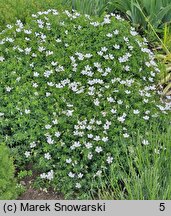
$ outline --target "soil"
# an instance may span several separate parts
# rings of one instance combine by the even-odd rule
[[[51,189],[49,191],[45,192],[46,191],[37,190],[32,188],[28,188],[18,199],[19,200],[63,200],[63,197],[59,194],[58,194]]]
[[[26,191],[22,194],[19,196],[17,200],[64,200],[64,198],[62,194],[56,192],[51,188],[47,190],[39,189],[35,189],[33,186],[34,181],[38,174],[39,173],[37,173],[33,171],[33,175],[31,177],[29,176],[26,177],[20,181],[20,184],[24,186],[26,189]],[[27,168],[25,169],[29,170],[32,169],[32,164],[28,164]]]

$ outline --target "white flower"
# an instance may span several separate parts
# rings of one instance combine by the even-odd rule
[[[48,97],[52,94],[50,92],[46,92],[46,97]]]
[[[69,116],[67,117],[72,116],[72,115],[74,111],[75,110],[67,110],[66,115]]]
[[[93,55],[89,53],[87,54],[85,54],[86,59],[87,58],[91,58]]]
[[[100,139],[101,141],[100,136],[95,136],[94,139],[96,141],[100,141]]]
[[[118,117],[118,122],[119,120],[122,124],[125,120],[126,119],[122,116],[120,117]]]
[[[40,178],[45,179],[46,178],[46,174],[45,173],[41,173],[43,174],[40,174]]]
[[[143,99],[144,103],[148,103],[149,100],[147,99]]]
[[[32,74],[36,77],[40,76],[39,75],[39,73],[38,72],[34,72],[34,74]]]
[[[4,116],[4,113],[0,112],[0,117]]]
[[[110,97],[107,97],[107,101],[111,103],[115,101],[114,98]]]
[[[97,53],[98,55],[103,56],[103,52],[102,51],[98,51]]]
[[[124,66],[125,71],[130,71],[130,66],[126,65],[127,66]]]
[[[117,103],[121,105],[122,103],[123,105],[123,101],[122,100],[118,100]]]
[[[149,114],[150,112],[148,109],[145,113],[145,114]]]
[[[154,149],[155,154],[160,154],[160,150]]]
[[[50,160],[51,159],[51,155],[49,153],[45,153],[44,155],[45,159]]]
[[[103,137],[102,140],[103,142],[107,142],[108,141],[108,137]]]
[[[37,92],[35,92],[34,95],[37,96],[40,94]]]
[[[104,19],[103,23],[106,24],[110,24],[111,20],[110,21],[109,17],[104,17]]]
[[[114,58],[113,54],[109,54],[109,57],[112,61]]]
[[[51,122],[54,124],[58,124],[58,120],[56,119]]]
[[[26,109],[25,108],[25,113],[28,114],[30,113],[30,110]]]
[[[113,160],[113,157],[108,156],[107,160],[106,160],[108,164],[111,164]]]
[[[139,110],[133,110],[134,115],[135,114],[139,114]]]
[[[40,52],[42,52],[46,49],[44,47],[40,47],[39,45],[38,50]]]
[[[149,145],[149,141],[144,139],[142,142],[143,145]]]
[[[62,40],[58,38],[56,40],[57,44],[58,43],[62,42]]]
[[[92,143],[88,142],[86,143],[85,144],[86,148],[88,149],[92,148]]]
[[[6,26],[7,28],[12,29],[14,27],[11,25],[7,24]]]
[[[138,33],[135,31],[131,30],[130,33],[132,36],[136,36]]]
[[[88,154],[88,159],[91,160],[93,156],[91,152]]]
[[[12,88],[8,86],[7,88],[6,86],[6,91],[9,92],[13,89]]]
[[[122,135],[125,137],[123,138],[128,138],[129,136],[130,135],[126,133]]]
[[[117,110],[113,109],[112,108],[111,113],[116,114],[117,112]]]
[[[47,129],[49,129],[53,126],[49,125],[45,125],[46,130]]]
[[[144,121],[145,120],[148,120],[149,118],[149,116],[145,115],[147,116],[143,116]]]
[[[92,128],[91,124],[90,126],[89,124],[87,127],[88,130],[91,130]]]
[[[120,45],[116,44],[112,46],[116,49],[120,49]]]
[[[93,139],[93,134],[87,134],[87,137],[91,139],[92,137]]]
[[[47,78],[54,72],[52,70],[48,70],[44,72],[44,77],[48,77]]]
[[[30,153],[31,152],[27,151],[24,153],[26,157],[27,159],[30,155]]]
[[[98,153],[102,152],[102,150],[103,152],[102,147],[98,147],[100,146],[96,147],[95,151]]]
[[[3,62],[5,59],[3,56],[0,56],[0,62]]]
[[[49,135],[47,138],[47,143],[52,144],[54,143],[54,139],[53,141],[52,139]]]
[[[29,47],[25,48],[25,51],[26,55],[30,54],[31,50],[31,48],[27,48]]]
[[[81,184],[80,183],[76,183],[76,186],[75,187],[79,189],[80,187],[81,189]]]
[[[129,42],[129,41],[128,37],[123,37],[123,38],[125,42]]]
[[[55,132],[55,136],[58,137],[60,137],[61,133],[58,131],[59,132]]]
[[[17,77],[16,80],[17,81],[19,82],[21,78],[22,77]]]
[[[53,178],[54,173],[52,169],[51,171],[48,172],[46,176],[46,177],[48,180],[52,180]]]
[[[105,55],[103,56],[107,61],[109,59],[109,55]]]
[[[94,26],[95,27],[99,26],[101,24],[98,22],[91,22],[90,24]]]
[[[97,97],[94,101],[94,104],[97,106],[99,106],[100,103]]]
[[[104,130],[108,130],[109,129],[109,125],[108,124],[104,124],[103,126]]]
[[[78,178],[82,178],[83,176],[82,172],[81,174],[80,172],[78,175]]]
[[[24,33],[27,34],[31,34],[33,32],[30,30],[24,30]]]
[[[30,41],[30,38],[26,37],[25,38],[26,41]]]
[[[72,178],[76,177],[75,176],[75,174],[71,172],[69,172],[68,176]]]
[[[101,50],[102,52],[106,52],[108,49],[106,47],[102,47]]]
[[[74,142],[73,146],[76,147],[80,147],[81,145],[79,141],[78,142]]]
[[[99,170],[97,171],[95,176],[99,176],[100,177],[102,173],[102,172],[103,171]]]
[[[66,163],[70,164],[72,161],[72,159],[70,158],[68,159],[66,159]]]
[[[33,83],[33,85],[31,85],[35,88],[39,87],[38,86],[38,84],[37,83]]]
[[[113,35],[110,33],[106,34],[107,37],[111,38]]]
[[[119,34],[119,30],[115,30],[114,32],[113,30],[114,35],[118,35]]]
[[[51,64],[53,66],[55,66],[59,63],[57,62],[56,62],[52,61]]]
[[[102,121],[101,120],[97,121],[99,120],[96,121],[97,125],[101,125],[102,123]]]
[[[101,112],[103,116],[104,117],[105,117],[107,113],[105,112]]]
[[[30,143],[30,148],[32,148],[36,147],[36,143],[35,142],[31,142],[33,143]]]

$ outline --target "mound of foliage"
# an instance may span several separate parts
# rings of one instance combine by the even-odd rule
[[[50,185],[68,195],[76,193],[81,197],[92,188],[94,190],[99,187],[100,182],[104,177],[105,181],[112,164],[117,168],[116,154],[124,161],[124,157],[122,153],[123,146],[132,145],[132,138],[138,135],[144,147],[151,146],[147,136],[150,128],[157,123],[159,129],[164,130],[167,121],[165,117],[169,108],[160,103],[160,92],[155,85],[156,75],[159,71],[152,52],[148,48],[146,38],[142,39],[128,23],[115,14],[106,15],[100,18],[93,18],[87,15],[81,15],[77,12],[64,11],[60,13],[56,10],[52,9],[32,15],[25,25],[18,19],[15,25],[9,25],[0,35],[0,46],[1,50],[0,59],[0,97],[1,128],[0,135],[2,140],[18,151],[17,164],[24,164],[32,161],[40,175],[38,179],[40,184]]]
[[[14,167],[12,158],[10,158],[9,154],[9,150],[4,144],[0,144],[0,200],[4,200],[15,199],[17,194],[16,191],[16,184],[14,180]]]

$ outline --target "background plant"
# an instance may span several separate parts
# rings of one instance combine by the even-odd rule
[[[17,186],[16,182],[14,178],[14,174],[15,168],[14,170],[13,160],[10,156],[10,152],[8,148],[6,147],[4,143],[1,143],[0,146],[0,183],[0,200],[2,200],[15,199],[17,196],[18,195],[17,190]]]
[[[161,199],[165,200],[169,199],[171,190],[170,185],[171,179],[169,173],[171,169],[170,162],[170,135],[171,129],[169,125],[166,133],[156,133],[156,129],[152,130],[150,142],[152,144],[145,147],[147,148],[143,147],[139,139],[136,140],[137,146],[134,148],[133,146],[129,146],[129,148],[125,148],[125,156],[127,167],[123,163],[118,156],[118,163],[120,164],[120,168],[119,172],[121,177],[118,179],[115,174],[117,171],[114,166],[111,167],[112,171],[110,176],[108,176],[110,184],[105,185],[104,181],[99,189],[98,196],[96,193],[96,198],[103,199],[116,199],[123,200],[121,199],[130,200],[134,199],[139,200],[148,200]]]
[[[95,0],[91,1],[83,0],[82,1],[78,0],[73,0],[71,4],[72,8],[73,9],[77,10],[85,14],[94,15],[100,16],[101,15],[107,10],[108,4],[109,1],[107,0]],[[69,2],[68,0],[67,2]]]
[[[143,27],[143,29],[147,29],[148,27],[148,22],[150,22],[153,27],[157,29],[163,27],[164,23],[170,22],[171,18],[171,1],[169,0],[160,0],[162,1],[154,0],[149,0],[151,1],[143,0],[129,0],[125,1],[121,0],[111,0],[110,3],[111,6],[110,11],[113,7],[114,10],[118,10],[124,13],[124,15],[127,14],[127,16],[131,21],[131,22],[137,26]]]

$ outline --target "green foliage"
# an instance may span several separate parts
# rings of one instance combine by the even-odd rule
[[[97,190],[101,180],[107,181],[106,175],[110,176],[110,166],[114,165],[117,170],[121,169],[115,155],[119,155],[121,160],[125,162],[124,146],[132,146],[136,148],[137,143],[132,140],[138,136],[143,150],[150,141],[150,132],[153,126],[157,121],[159,131],[165,131],[169,121],[167,113],[170,108],[170,104],[161,104],[160,99],[161,90],[156,91],[156,75],[160,71],[154,60],[154,55],[149,49],[145,38],[141,38],[129,24],[118,16],[113,15],[106,15],[99,18],[94,18],[74,12],[65,11],[60,13],[53,9],[37,13],[28,18],[24,25],[19,19],[14,25],[9,25],[0,35],[1,46],[0,65],[0,76],[1,84],[0,88],[1,100],[0,138],[13,148],[17,148],[16,156],[19,152],[23,163],[33,162],[35,169],[41,174],[37,181],[41,184],[52,185],[55,189],[63,192],[66,196],[70,197],[74,194],[78,198],[85,198],[90,189]]]
[[[99,16],[103,14],[107,8],[109,0],[94,0],[90,1],[86,0],[74,0],[70,1],[70,0],[68,1],[66,0],[68,3],[71,2],[72,9],[77,10],[80,12],[85,13],[83,14],[95,15]]]
[[[23,179],[25,177],[31,177],[33,174],[31,170],[27,171],[28,170],[21,170],[18,174],[18,178],[21,179]]]
[[[10,158],[9,151],[9,150],[4,144],[0,144],[0,200],[4,200],[15,199],[17,195],[16,183],[14,179],[14,167],[12,158]]]
[[[162,27],[164,23],[169,22],[170,22],[171,18],[171,0],[144,0],[111,0],[109,9],[112,10],[117,10],[122,11],[124,15],[127,14],[127,16],[131,21],[132,23],[145,29],[148,29],[148,24],[151,23],[151,24],[154,28],[158,28]]]
[[[171,178],[170,174],[171,170],[171,161],[170,157],[171,151],[170,149],[171,145],[171,127],[169,126],[166,133],[156,133],[156,128],[154,128],[151,135],[150,144],[144,149],[138,139],[136,140],[137,144],[136,148],[129,146],[129,149],[125,148],[125,157],[126,163],[123,163],[118,156],[118,162],[121,168],[119,172],[120,172],[120,178],[118,179],[115,174],[117,170],[113,167],[111,167],[112,171],[109,177],[108,186],[103,183],[99,189],[98,198],[103,199],[112,199],[139,200],[169,200],[171,191]],[[128,167],[124,166],[127,164]]]
[[[156,57],[159,61],[163,63],[164,66],[161,71],[160,76],[160,81],[159,83],[164,86],[163,93],[164,96],[170,96],[171,94],[171,26],[167,24],[165,24],[164,29],[163,37],[162,46],[163,49],[156,55]],[[164,48],[166,47],[167,49]]]
[[[2,28],[9,23],[14,23],[18,19],[25,23],[27,18],[33,13],[39,11],[46,10],[50,8],[58,8],[58,9],[64,6],[67,8],[67,4],[64,4],[64,0],[0,0],[0,29]]]

